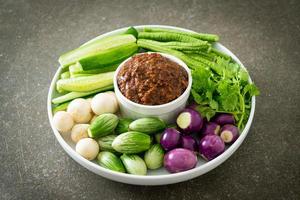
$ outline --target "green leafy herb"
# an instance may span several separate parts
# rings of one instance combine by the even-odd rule
[[[197,109],[201,114],[209,120],[217,113],[229,113],[234,115],[236,119],[239,128],[243,129],[248,119],[251,106],[251,97],[259,94],[259,90],[255,85],[248,82],[249,76],[247,71],[234,61],[220,57],[216,57],[214,63],[209,65],[207,68],[200,67],[196,68],[192,71],[193,83],[191,92],[194,100],[199,105]]]

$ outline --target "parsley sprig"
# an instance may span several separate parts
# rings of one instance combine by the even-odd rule
[[[226,59],[221,57],[216,57],[215,63],[206,68],[200,67],[195,68],[192,72],[193,83],[191,92],[194,100],[199,105],[197,108],[201,114],[205,116],[209,120],[217,113],[228,113],[233,114],[237,122],[238,127],[241,131],[243,129],[248,119],[251,107],[251,97],[259,94],[259,89],[252,83],[248,83],[249,75],[247,71],[238,64],[230,59]]]

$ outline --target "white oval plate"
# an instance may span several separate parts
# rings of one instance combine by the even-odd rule
[[[226,151],[216,158],[208,162],[204,161],[203,159],[199,159],[197,166],[193,169],[183,172],[171,174],[162,168],[157,170],[148,170],[147,176],[143,176],[120,173],[106,169],[100,166],[93,161],[89,161],[77,154],[74,147],[75,147],[74,143],[67,137],[62,137],[60,133],[54,128],[52,121],[52,108],[51,99],[58,96],[58,94],[55,89],[55,84],[58,79],[60,74],[61,68],[59,68],[55,74],[54,78],[52,80],[48,93],[47,105],[48,113],[49,120],[53,131],[56,138],[65,151],[77,162],[81,165],[94,173],[115,181],[121,182],[129,184],[142,185],[163,185],[181,182],[194,178],[203,174],[215,168],[221,164],[231,156],[238,148],[242,143],[247,135],[251,125],[254,116],[255,106],[255,97],[252,97],[251,108],[250,116],[246,125],[243,131],[240,136]],[[236,56],[229,50],[225,47],[219,43],[216,43],[215,47],[219,50],[229,55],[238,63],[243,67],[245,67]],[[188,31],[193,32],[193,31],[186,29],[171,26],[153,25],[141,25],[134,28],[141,29],[145,27],[162,28],[166,28],[170,29]],[[102,38],[108,36],[115,35],[124,32],[128,27],[109,32],[101,35],[95,38],[88,42],[88,43],[96,39]],[[248,81],[252,82],[251,79]]]

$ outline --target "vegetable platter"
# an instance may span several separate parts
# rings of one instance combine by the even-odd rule
[[[94,173],[115,181],[138,185],[163,185],[185,181],[201,175],[215,168],[231,156],[243,142],[250,128],[254,116],[255,106],[255,96],[260,93],[252,82],[248,72],[238,58],[229,50],[218,42],[219,36],[212,34],[199,34],[193,31],[177,27],[156,25],[142,25],[123,28],[103,34],[93,39],[76,49],[62,55],[59,59],[60,65],[51,83],[48,94],[47,106],[50,123],[56,138],[65,151],[78,163]],[[152,108],[158,110],[169,111],[167,119],[151,112]],[[161,72],[151,71],[156,65]],[[181,78],[174,82],[174,75]],[[175,90],[173,84],[181,84]],[[130,79],[127,78],[136,72],[135,76]],[[149,71],[139,71],[144,68]],[[161,74],[165,77],[165,83]]]

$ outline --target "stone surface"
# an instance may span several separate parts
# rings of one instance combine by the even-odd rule
[[[12,1],[0,0],[0,127],[0,199],[179,199],[300,199],[300,136],[299,132],[300,124],[300,93],[299,69],[300,43],[300,1],[240,1],[236,0],[224,1],[186,1],[182,0],[172,1],[114,1]],[[221,42],[235,53],[249,70],[252,77],[261,90],[261,94],[257,99],[255,118],[248,136],[236,153],[223,164],[207,174],[189,181],[173,185],[154,187],[134,186],[114,182],[93,174],[79,165],[68,156],[57,142],[49,126],[46,108],[46,98],[49,85],[58,65],[57,60],[59,55],[102,33],[126,26],[142,24],[158,24],[171,25],[188,28],[201,32],[215,33],[221,35]]]

